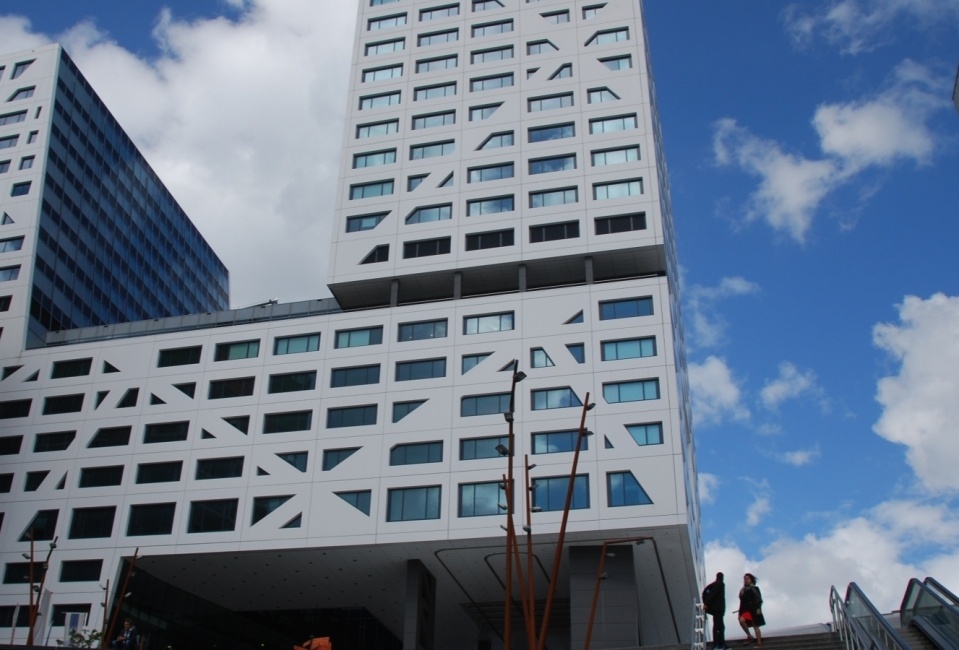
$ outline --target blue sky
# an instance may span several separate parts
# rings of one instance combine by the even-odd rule
[[[897,609],[908,577],[930,575],[959,590],[959,435],[959,262],[954,251],[959,235],[959,117],[950,100],[959,56],[959,0],[806,0],[802,2],[646,0],[647,24],[669,168],[680,257],[708,572],[757,573],[771,629],[828,619],[828,587],[857,581],[883,610]],[[0,6],[0,43],[9,51],[60,39],[231,269],[234,307],[274,298],[293,300],[327,296],[323,283],[339,151],[354,10],[350,2],[306,0],[97,0],[5,0]]]

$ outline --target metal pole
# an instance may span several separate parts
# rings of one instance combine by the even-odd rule
[[[513,371],[511,382],[509,409],[504,415],[508,423],[508,468],[507,475],[504,479],[504,486],[507,498],[507,530],[505,580],[504,650],[511,650],[512,582],[513,547],[516,543],[513,525],[513,501],[514,455],[515,445],[514,422],[516,384],[526,378],[524,373],[518,370],[518,360],[514,359],[512,363]]]
[[[531,525],[531,495],[530,470],[536,466],[529,463],[529,454],[524,454],[525,474],[525,498],[526,524],[525,528],[527,547],[527,580],[529,611],[529,618],[527,622],[529,642],[528,647],[534,649],[537,641],[536,636],[535,598]]]
[[[604,542],[602,548],[600,560],[597,571],[597,573],[588,621],[584,645],[584,650],[589,650],[590,646],[591,636],[600,589],[601,583],[603,579],[603,572],[606,556],[606,552],[609,542]]]
[[[586,393],[581,418],[563,513],[559,534],[554,554],[554,558],[540,632],[540,636],[536,645],[537,650],[544,650],[547,636],[550,616],[558,578],[559,569],[562,558],[565,535],[574,489],[575,480],[581,444],[584,437],[586,413],[592,406],[589,402],[590,393]]]
[[[108,647],[113,633],[117,618],[119,616],[121,608],[127,592],[129,581],[134,569],[138,554],[138,547],[137,547],[132,558],[123,580],[122,587],[115,606],[113,615],[110,620],[107,630],[107,636],[103,638],[104,647]]]
[[[35,618],[34,597],[34,536],[32,527],[28,533],[30,541],[30,547],[28,571],[29,589],[28,629],[27,645],[32,646],[34,641],[34,622]],[[16,622],[14,622],[14,627],[16,626]]]

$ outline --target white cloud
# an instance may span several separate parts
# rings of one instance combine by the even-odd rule
[[[761,401],[766,408],[773,410],[777,409],[786,400],[798,398],[809,393],[820,394],[821,390],[817,384],[815,373],[811,370],[801,371],[793,364],[789,362],[782,362],[779,367],[779,376],[772,381],[767,380],[760,394]]]
[[[920,64],[906,60],[895,68],[882,91],[874,95],[843,103],[823,104],[817,108],[812,123],[818,135],[822,158],[816,159],[786,152],[780,143],[759,137],[729,118],[719,120],[714,127],[713,150],[715,164],[722,166],[736,167],[759,179],[759,186],[751,195],[746,206],[746,221],[760,220],[799,243],[805,242],[816,212],[824,200],[838,188],[858,179],[858,175],[871,168],[891,166],[905,159],[920,164],[928,163],[935,150],[937,137],[928,123],[935,113],[952,105],[945,99],[953,77],[934,73]],[[863,201],[876,192],[875,187],[862,191]]]
[[[686,298],[685,319],[690,327],[687,338],[688,349],[716,347],[725,340],[726,322],[715,312],[716,303],[727,298],[752,294],[760,291],[759,285],[743,278],[737,277],[723,277],[718,286],[693,285],[683,292]]]
[[[959,22],[959,0],[832,0],[817,11],[808,11],[805,5],[792,5],[787,8],[785,15],[787,30],[798,45],[807,46],[819,36],[840,48],[843,53],[856,55],[873,50],[891,40],[892,29],[900,29],[905,25],[913,25],[926,31],[938,24]]]
[[[959,474],[956,470],[955,459],[959,457],[959,438],[956,434],[956,424],[959,420],[959,326],[959,298],[938,293],[926,300],[908,295],[899,307],[899,322],[879,324],[873,330],[874,343],[889,354],[899,365],[895,375],[882,378],[878,383],[877,400],[883,408],[882,415],[872,429],[883,438],[906,446],[908,462],[923,486],[934,492],[959,490]]]
[[[703,472],[699,472],[697,476],[698,484],[699,500],[701,504],[709,504],[715,502],[716,494],[721,482],[720,478],[716,475]]]
[[[816,448],[803,450],[796,450],[782,453],[777,456],[779,460],[785,463],[796,467],[800,467],[808,464],[817,459],[821,456],[820,448]]]
[[[762,519],[771,512],[771,499],[767,496],[757,495],[747,509],[746,518],[746,522],[748,526],[753,527],[759,524]]]
[[[835,586],[842,596],[849,582],[856,582],[881,612],[897,610],[909,579],[915,577],[933,576],[948,586],[959,582],[959,553],[954,546],[956,517],[946,506],[907,501],[891,501],[850,520],[841,522],[823,535],[807,535],[801,538],[781,538],[764,549],[758,557],[749,557],[737,544],[715,541],[707,543],[705,553],[707,576],[719,571],[726,573],[728,609],[734,610],[741,577],[747,571],[757,575],[764,599],[763,609],[770,631],[830,621],[828,601],[830,587]],[[920,560],[908,560],[905,555],[915,544],[916,539],[944,543]],[[727,620],[728,636],[734,638],[741,636],[736,627]]]
[[[689,363],[688,370],[694,425],[715,425],[727,420],[748,420],[750,416],[749,410],[743,405],[741,391],[724,359],[711,355],[702,363]]]
[[[334,2],[317,12],[314,0],[252,0],[232,3],[239,13],[236,19],[218,18],[184,22],[165,12],[153,32],[163,54],[149,61],[122,48],[91,24],[81,24],[61,35],[31,34],[28,21],[0,18],[0,40],[8,50],[32,47],[53,40],[61,40],[81,69],[230,270],[234,306],[274,299],[295,300],[328,296],[325,284],[345,109],[349,54],[354,33],[355,4]]]

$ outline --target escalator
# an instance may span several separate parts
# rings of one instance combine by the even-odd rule
[[[959,650],[959,598],[933,578],[928,577],[921,582],[917,579],[912,579],[907,586],[900,609],[900,624],[903,629],[913,627],[919,630],[941,650]]]

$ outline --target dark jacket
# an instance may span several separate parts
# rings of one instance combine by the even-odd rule
[[[706,613],[715,616],[724,614],[726,609],[725,590],[725,583],[719,579],[706,586],[702,593],[702,599]]]
[[[758,627],[766,624],[764,617],[761,611],[762,602],[762,598],[760,590],[758,586],[752,585],[747,587],[743,587],[739,593],[740,603],[740,613],[749,612],[752,618],[754,624]]]

